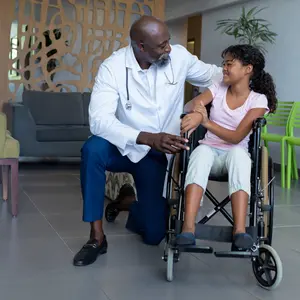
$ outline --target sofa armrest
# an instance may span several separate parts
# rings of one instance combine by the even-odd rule
[[[21,154],[28,152],[25,150],[33,148],[31,147],[36,141],[36,125],[34,120],[28,108],[21,103],[9,103],[9,108],[11,111],[11,129],[10,127],[12,137],[19,141],[20,144]]]
[[[11,132],[12,136],[18,139],[18,137],[22,136],[23,133],[27,136],[31,133],[35,135],[36,129],[36,125],[34,120],[28,108],[22,104],[20,103],[10,103],[11,108],[12,112],[12,125]]]

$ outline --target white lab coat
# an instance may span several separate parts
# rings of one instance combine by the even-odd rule
[[[137,135],[142,131],[155,133],[162,132],[179,135],[180,131],[180,116],[183,111],[184,99],[184,88],[186,80],[195,86],[206,87],[210,85],[214,77],[219,75],[222,69],[214,65],[206,64],[201,61],[195,56],[191,55],[185,48],[179,45],[173,45],[170,53],[171,63],[163,67],[152,66],[149,70],[142,70],[136,60],[130,45],[115,52],[101,64],[96,77],[89,108],[89,115],[90,127],[92,134],[104,138],[117,147],[121,154],[128,157],[132,162],[136,163],[146,156],[150,148],[144,145],[136,145]],[[128,91],[132,109],[128,111],[125,107],[127,102],[126,77],[126,68],[128,68]]]

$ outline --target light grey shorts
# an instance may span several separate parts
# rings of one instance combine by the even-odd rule
[[[251,187],[251,159],[249,153],[244,149],[242,147],[236,146],[228,150],[220,150],[207,145],[201,144],[192,153],[189,160],[187,174],[185,182],[185,188],[191,184],[197,184],[205,191],[207,186],[208,180],[210,174],[216,177],[218,177],[228,173],[229,196],[236,192],[241,190],[246,192],[250,197]]]

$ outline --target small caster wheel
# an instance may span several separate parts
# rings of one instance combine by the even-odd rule
[[[280,283],[282,279],[283,275],[283,268],[281,260],[279,256],[275,250],[269,245],[264,244],[259,247],[259,256],[252,262],[252,266],[254,274],[259,285],[263,288],[268,290],[272,290],[276,288]]]
[[[167,281],[171,282],[173,281],[173,277],[174,261],[174,250],[170,248],[168,248],[167,266]]]
[[[175,250],[174,251],[174,263],[178,263],[180,259],[180,253],[178,249],[177,249]]]
[[[114,207],[114,203],[111,203],[107,205],[105,211],[105,217],[106,221],[110,223],[114,222],[117,217],[119,214],[119,210]]]

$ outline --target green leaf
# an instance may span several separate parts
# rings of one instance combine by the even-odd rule
[[[277,34],[269,29],[271,25],[268,21],[262,18],[255,17],[263,10],[267,7],[260,8],[256,6],[247,11],[244,6],[242,9],[241,16],[237,19],[225,19],[217,21],[217,26],[215,30],[220,30],[221,34],[226,34],[233,37],[240,42],[249,44],[253,45],[257,45],[262,49],[264,49],[263,45],[267,43],[273,44],[275,42],[275,38]]]
[[[248,17],[252,16],[253,12],[257,9],[257,5],[256,7],[254,7],[250,10],[249,11],[247,14],[247,18],[250,18]]]
[[[253,15],[254,16],[261,12],[262,11],[266,9],[266,7],[265,7],[263,8],[262,8],[256,11]]]

